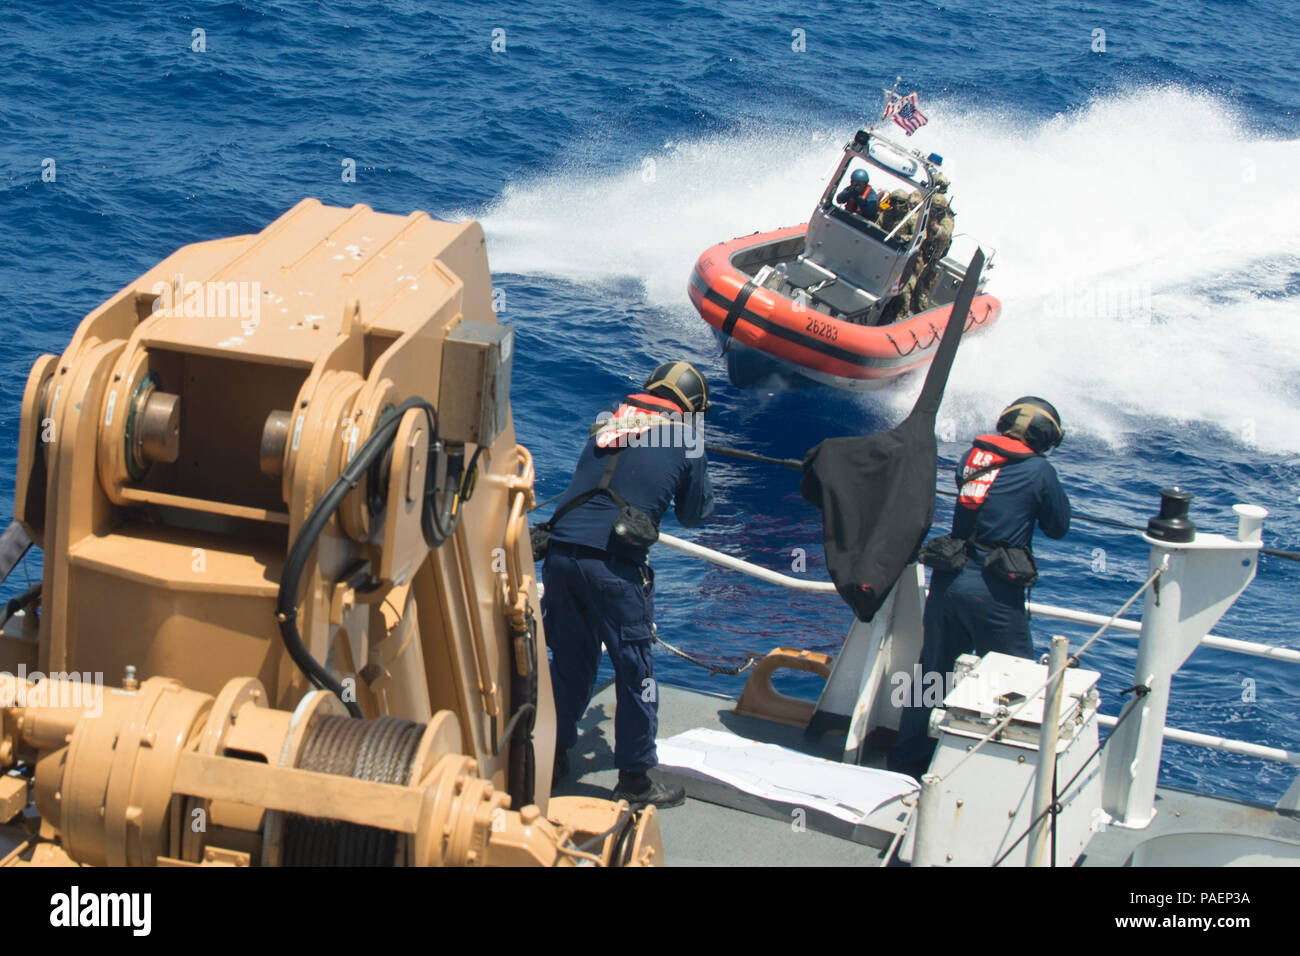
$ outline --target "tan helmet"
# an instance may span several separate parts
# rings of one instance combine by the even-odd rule
[[[913,208],[919,204],[921,200],[921,195],[919,191],[914,190],[910,192],[907,198],[907,205],[909,209]]]
[[[942,172],[936,172],[934,176],[933,181],[936,191],[940,193],[946,193],[950,185],[950,181]]]
[[[889,197],[891,205],[897,205],[901,206],[906,204],[908,196],[907,191],[901,188],[896,188],[889,193]]]
[[[1036,396],[1024,396],[1017,399],[1000,413],[996,428],[999,433],[1022,441],[1037,453],[1044,453],[1058,446],[1065,437],[1059,413],[1054,406],[1045,400]]]
[[[646,380],[644,386],[646,393],[675,401],[685,412],[704,413],[710,408],[707,381],[701,372],[690,363],[681,360],[661,364]]]
[[[947,197],[941,193],[935,193],[931,199],[931,208],[937,212],[941,216],[949,211],[949,201]]]

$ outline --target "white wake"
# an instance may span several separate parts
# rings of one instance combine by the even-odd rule
[[[1171,430],[1198,420],[1217,424],[1245,444],[1276,452],[1300,452],[1300,143],[1252,134],[1224,101],[1172,86],[1099,99],[1068,115],[1034,122],[940,101],[926,104],[931,123],[910,139],[920,150],[941,152],[951,180],[958,233],[969,233],[997,252],[988,290],[1005,302],[997,328],[964,341],[945,401],[946,424],[959,435],[985,426],[1005,401],[1026,392],[1054,400],[1071,430],[1118,444],[1149,428],[1154,417]],[[706,246],[733,236],[805,221],[853,128],[849,120],[837,128],[754,128],[714,139],[674,143],[613,169],[574,163],[505,189],[500,199],[481,212],[495,272],[550,275],[585,284],[638,279],[646,302],[686,333],[699,323],[684,294],[691,266]],[[918,376],[865,399],[907,408],[920,384]]]

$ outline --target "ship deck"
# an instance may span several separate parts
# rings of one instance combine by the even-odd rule
[[[791,806],[766,802],[719,785],[660,773],[688,786],[686,804],[661,811],[660,820],[667,864],[680,866],[883,866],[887,850],[818,830],[817,817],[809,813],[806,827],[792,826]],[[1092,838],[1079,865],[1086,866],[1125,866],[1138,846],[1158,837],[1186,836],[1190,839],[1172,850],[1182,865],[1213,865],[1224,848],[1216,844],[1212,835],[1225,834],[1295,844],[1300,865],[1300,812],[1164,787],[1157,790],[1157,816],[1147,828],[1138,831],[1109,825]],[[696,728],[718,730],[825,758],[838,759],[842,736],[830,734],[810,746],[799,729],[734,713],[732,698],[660,684],[660,740]],[[607,797],[616,780],[613,750],[614,688],[608,682],[599,688],[579,728],[579,741],[570,754],[570,775],[553,789],[556,794]]]

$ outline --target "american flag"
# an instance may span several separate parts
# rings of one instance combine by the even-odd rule
[[[915,131],[928,122],[927,117],[919,110],[917,93],[914,91],[906,96],[895,96],[891,102],[886,105],[883,118],[892,118],[894,122],[902,128],[908,136],[912,135]]]

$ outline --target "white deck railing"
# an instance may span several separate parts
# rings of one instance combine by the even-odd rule
[[[803,592],[837,594],[832,582],[793,577],[666,533],[660,533],[659,542],[688,556],[706,561],[768,583]],[[1165,726],[1162,736],[1168,741],[1300,766],[1300,753],[1239,740],[1203,734]],[[1208,634],[1200,642],[1201,646],[1288,663],[1300,663],[1300,650]],[[1050,619],[1099,626],[1111,619],[1107,616],[1031,601],[1028,605],[1031,614]],[[1131,637],[1140,634],[1141,622],[1121,617],[1110,624],[1110,629]],[[1116,718],[1098,714],[1099,725],[1113,728]]]

